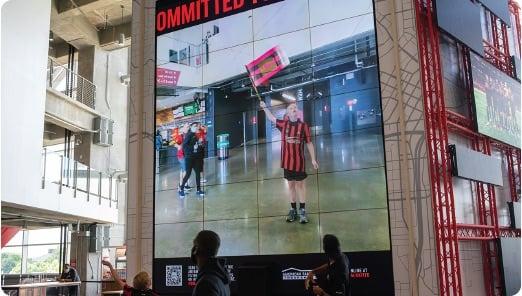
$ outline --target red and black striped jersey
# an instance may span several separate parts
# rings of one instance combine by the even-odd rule
[[[286,119],[286,120],[276,120],[276,126],[281,132],[281,138],[282,142],[281,147],[281,167],[287,170],[299,172],[305,172],[305,164],[304,143],[311,143],[311,136],[308,124],[299,120],[292,122]]]

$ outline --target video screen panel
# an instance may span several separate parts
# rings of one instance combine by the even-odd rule
[[[439,27],[466,45],[475,52],[481,55],[484,53],[480,9],[480,5],[468,0],[437,0],[435,4],[437,16],[437,22]]]
[[[520,135],[521,105],[520,99],[521,95],[520,88],[520,83],[498,69],[485,60],[475,54],[471,54],[471,60],[473,84],[475,109],[478,132],[485,135],[500,141],[519,148],[521,139]]]
[[[508,0],[480,0],[480,2],[492,12],[509,26],[510,26],[511,22]]]
[[[230,276],[236,280],[238,269],[247,263],[276,264],[274,283],[280,293],[300,292],[308,270],[325,263],[320,238],[329,232],[338,236],[351,261],[352,290],[391,296],[393,290],[381,104],[373,5],[372,0],[196,1],[157,1],[156,22],[156,105],[154,225],[154,288],[164,294],[189,291],[195,283],[196,268],[189,260],[193,237],[202,229],[216,230],[222,240],[219,256],[227,257]],[[193,169],[182,191],[180,186],[189,162]],[[201,170],[200,195],[195,176]],[[190,11],[197,8],[196,2],[200,2],[201,12]],[[194,169],[195,157],[202,168]],[[209,5],[207,14],[203,2]],[[233,279],[232,288],[237,288]]]

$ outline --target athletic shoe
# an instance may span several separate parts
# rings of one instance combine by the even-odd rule
[[[182,199],[185,198],[185,194],[184,190],[178,190],[179,197]]]
[[[196,196],[197,195],[201,197],[204,197],[205,196],[205,192],[201,190],[199,190],[196,192]]]
[[[207,179],[203,179],[202,178],[201,183],[207,183],[208,182]]]
[[[297,218],[297,213],[296,209],[291,208],[289,212],[286,219],[287,222],[292,222],[296,220]]]
[[[188,185],[185,185],[184,190],[190,191],[189,190],[193,189],[194,188]]]
[[[306,210],[303,208],[300,209],[299,217],[299,221],[301,224],[305,224],[308,223],[308,219],[306,215]]]

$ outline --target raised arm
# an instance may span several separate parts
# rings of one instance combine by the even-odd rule
[[[126,285],[125,284],[118,275],[116,271],[113,267],[111,263],[107,261],[102,261],[102,264],[108,267],[109,267],[111,274],[117,284],[121,286],[122,288]]]
[[[264,101],[260,101],[260,106],[263,110],[265,113],[267,117],[272,123],[276,123],[277,120],[271,112],[267,107],[265,102]]]

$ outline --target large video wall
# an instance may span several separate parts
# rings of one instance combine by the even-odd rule
[[[154,218],[154,286],[160,293],[188,292],[195,282],[196,268],[189,260],[193,237],[203,228],[218,232],[222,240],[219,256],[227,257],[232,278],[237,278],[237,270],[244,264],[258,262],[276,265],[278,277],[274,281],[280,292],[301,291],[307,270],[325,262],[320,238],[329,232],[338,236],[350,259],[354,291],[364,291],[374,295],[392,295],[393,291],[381,105],[377,51],[372,0],[198,1],[161,1],[157,2],[156,35],[156,132]],[[288,65],[255,90],[245,66],[274,47],[288,59]],[[188,156],[183,153],[183,138],[188,136],[192,124],[203,160],[201,187],[198,193],[194,172],[183,190],[179,187]],[[289,211],[296,207],[295,221],[288,222]]]

